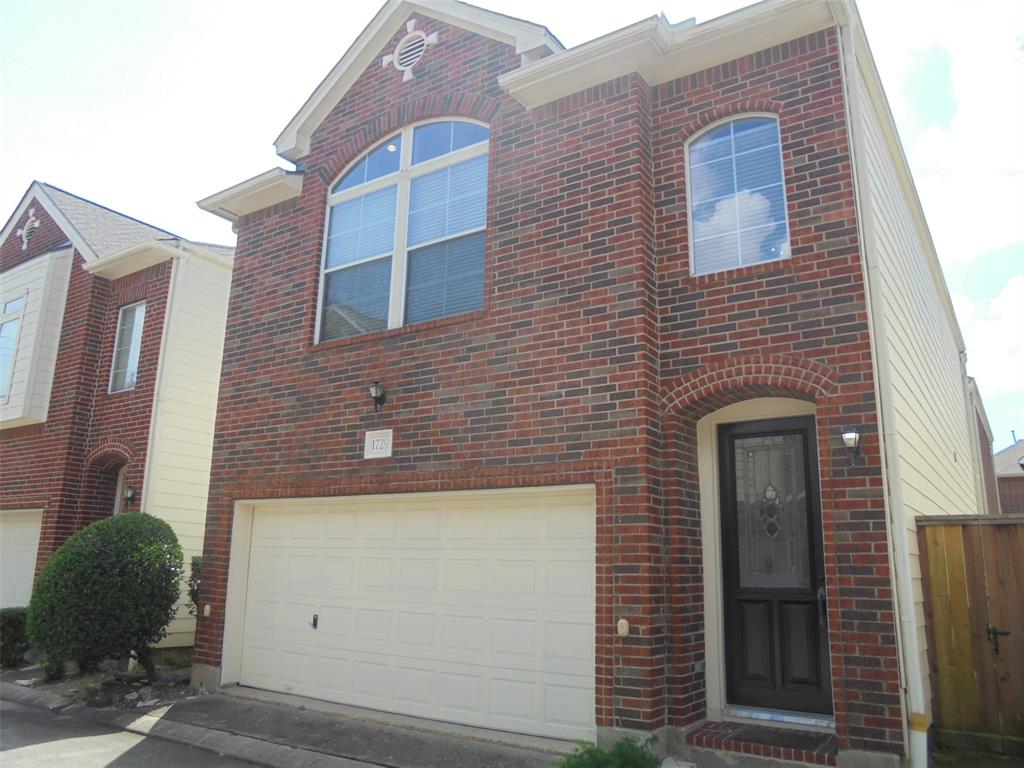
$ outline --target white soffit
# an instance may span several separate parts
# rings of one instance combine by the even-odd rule
[[[453,0],[388,0],[275,141],[277,153],[288,160],[297,161],[308,153],[311,135],[367,67],[378,61],[383,48],[404,24],[411,14],[418,13],[514,46],[518,54],[528,54],[542,47],[554,53],[563,50],[562,45],[545,27]]]
[[[552,55],[501,76],[498,84],[527,108],[533,108],[620,76],[637,72],[652,86],[706,69],[837,24],[827,0],[766,0],[757,4],[697,25],[692,19],[671,25],[664,17],[653,17],[578,46]]]
[[[271,206],[297,196],[301,193],[303,176],[301,172],[275,168],[198,201],[197,205],[202,209],[235,223],[242,216]]]

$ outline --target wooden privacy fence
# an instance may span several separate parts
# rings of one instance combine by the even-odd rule
[[[952,746],[984,748],[1008,754],[1024,754],[1024,514],[977,517],[939,517],[917,518],[923,581],[936,741]]]

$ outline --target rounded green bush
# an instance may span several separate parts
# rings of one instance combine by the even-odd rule
[[[136,512],[118,515],[93,523],[67,540],[50,558],[37,576],[28,612],[28,633],[33,646],[42,650],[54,661],[77,660],[83,669],[90,669],[106,657],[123,657],[134,651],[146,667],[151,670],[149,647],[166,636],[166,627],[174,616],[183,562],[181,549],[174,533],[165,521],[144,513]]]

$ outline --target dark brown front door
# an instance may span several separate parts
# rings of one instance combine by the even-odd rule
[[[816,440],[812,416],[722,425],[718,431],[722,522],[727,698],[730,704],[818,713],[832,713],[831,685],[828,654]]]

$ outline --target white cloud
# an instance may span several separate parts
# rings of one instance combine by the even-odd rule
[[[953,301],[968,348],[968,372],[977,379],[982,393],[987,397],[1019,393],[1024,382],[1024,275],[1011,278],[996,297],[988,301],[974,302],[962,296],[954,296]]]
[[[923,7],[915,3],[894,3],[883,0],[863,0],[861,6],[866,28],[905,147],[939,255],[943,263],[971,262],[981,255],[1024,240],[1024,140],[1024,100],[1019,96],[1024,79],[1024,53],[1021,49],[1021,36],[1024,31],[1024,4],[1016,0],[990,0],[969,4],[940,0]],[[921,132],[921,116],[905,93],[905,86],[922,52],[933,48],[948,52],[951,84],[957,109],[947,129],[935,123]]]

